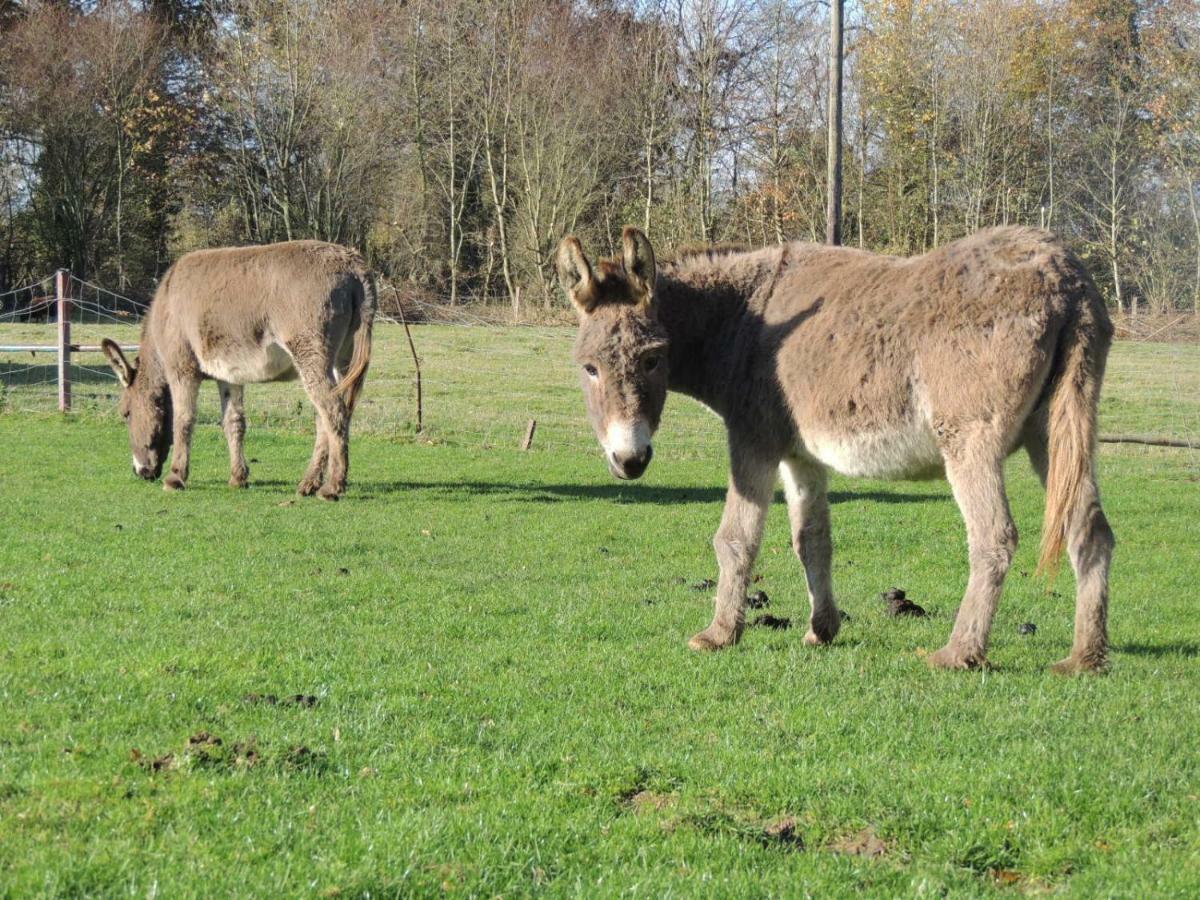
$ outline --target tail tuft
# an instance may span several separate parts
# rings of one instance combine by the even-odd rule
[[[1113,327],[1090,279],[1086,282],[1087,293],[1061,337],[1050,397],[1047,424],[1049,462],[1046,483],[1046,507],[1037,572],[1054,576],[1067,539],[1067,529],[1086,489],[1092,483],[1097,437],[1097,410],[1102,379]]]

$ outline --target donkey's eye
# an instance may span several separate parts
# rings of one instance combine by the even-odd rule
[[[653,372],[658,366],[661,358],[656,355],[646,357],[643,361],[643,368],[648,373]]]
[[[598,377],[598,370],[594,365],[590,364],[586,364],[582,367],[589,377],[594,378]]]

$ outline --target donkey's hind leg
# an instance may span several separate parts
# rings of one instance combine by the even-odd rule
[[[947,459],[947,477],[967,527],[970,570],[968,585],[947,645],[929,657],[930,665],[943,668],[968,669],[985,665],[988,639],[993,618],[1018,541],[1017,531],[1011,516],[1003,481],[1003,456],[986,453],[961,454],[954,460]]]
[[[309,357],[295,360],[306,391],[320,418],[321,432],[317,440],[324,439],[324,450],[328,460],[325,479],[317,494],[324,499],[336,500],[344,493],[348,467],[348,444],[349,416],[344,399],[335,392],[331,369],[324,360]],[[317,461],[319,449],[315,449],[313,462]]]
[[[1087,671],[1104,671],[1107,667],[1107,619],[1109,570],[1115,539],[1100,503],[1098,489],[1093,475],[1084,481],[1067,521],[1067,549],[1076,580],[1076,605],[1074,639],[1071,654],[1053,666],[1052,670],[1063,675]],[[1027,426],[1024,436],[1024,444],[1033,466],[1045,486],[1049,467],[1048,438],[1043,424],[1035,423]]]
[[[247,486],[249,472],[244,453],[244,441],[246,426],[243,403],[244,391],[243,386],[224,382],[218,382],[222,410],[221,419],[229,450],[231,475],[229,485],[236,488],[243,488]]]
[[[831,642],[840,628],[841,617],[834,601],[831,584],[831,566],[832,546],[830,532],[830,513],[827,489],[827,473],[823,467],[794,458],[788,458],[780,466],[791,527],[793,547],[804,567],[811,607],[810,627],[804,639],[806,644],[819,645]]]
[[[1100,503],[1098,490],[1094,477],[1089,475],[1082,485],[1067,523],[1067,548],[1076,579],[1076,607],[1073,644],[1070,655],[1053,666],[1053,671],[1063,675],[1089,671],[1100,672],[1107,670],[1107,619],[1109,571],[1115,539]]]
[[[328,461],[328,448],[322,416],[318,413],[316,417],[315,436],[313,452],[305,474],[298,487],[298,493],[303,496],[310,496],[318,491],[323,484]]]

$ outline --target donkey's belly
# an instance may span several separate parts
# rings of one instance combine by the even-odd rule
[[[825,465],[844,475],[885,479],[921,479],[939,477],[944,471],[943,460],[932,431],[923,421],[905,422],[901,427],[882,430],[861,431],[838,435],[804,432],[802,442],[805,450]]]
[[[233,384],[243,384],[293,379],[297,376],[292,358],[283,346],[274,341],[258,346],[251,346],[234,352],[199,360],[203,372],[213,378]]]

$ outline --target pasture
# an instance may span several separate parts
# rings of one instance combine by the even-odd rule
[[[293,495],[311,446],[311,409],[296,383],[246,388],[251,489],[230,491],[213,386],[205,385],[188,491],[176,496],[133,478],[111,378],[100,373],[77,384],[80,412],[67,417],[38,411],[43,392],[10,384],[0,421],[0,893],[16,895],[526,895],[972,895],[1054,892],[1075,896],[1195,896],[1200,893],[1199,610],[1200,451],[1103,445],[1100,484],[1118,542],[1112,576],[1112,674],[1064,680],[1046,672],[1069,648],[1073,609],[1069,567],[1052,587],[1033,575],[1043,496],[1023,456],[1009,461],[1009,488],[1022,541],[993,632],[991,672],[931,673],[920,656],[944,643],[966,578],[965,534],[946,484],[833,480],[834,590],[850,619],[831,648],[803,647],[803,629],[749,628],[737,649],[707,656],[688,652],[686,638],[710,620],[712,591],[693,587],[716,573],[710,540],[721,513],[726,469],[720,423],[684,398],[670,398],[652,468],[639,483],[613,482],[588,431],[570,356],[570,330],[419,327],[428,434],[415,436],[409,358],[401,329],[382,325],[352,441],[349,494],[336,505]],[[1118,343],[1101,405],[1101,433],[1154,433],[1195,440],[1200,430],[1200,347]],[[773,507],[754,587],[770,596],[769,612],[803,626],[807,604],[781,501]],[[928,619],[889,619],[878,594],[895,584],[930,612]],[[540,421],[532,452],[516,449],[529,416]]]

